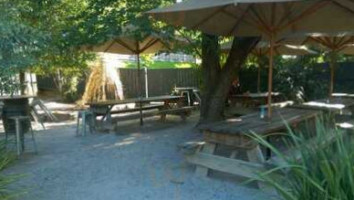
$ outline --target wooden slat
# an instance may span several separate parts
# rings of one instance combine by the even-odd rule
[[[174,101],[178,101],[184,98],[185,97],[179,96],[174,96],[166,95],[164,96],[160,96],[145,98],[134,98],[122,100],[113,100],[98,102],[92,102],[86,103],[86,105],[93,106],[100,106],[117,105],[121,104],[138,103],[144,103],[155,102]]]
[[[253,163],[240,160],[223,157],[204,153],[197,153],[193,155],[187,155],[186,157],[187,161],[193,164],[194,164],[205,167],[209,169],[215,170],[232,174],[244,177],[256,179],[258,178],[258,174],[266,171],[266,168],[261,164]]]
[[[113,110],[109,112],[112,114],[119,114],[132,112],[136,112],[140,110],[139,106],[134,108],[125,109],[119,110]],[[163,105],[146,105],[142,107],[142,110],[147,110],[160,109],[164,107]],[[104,109],[104,112],[100,111],[95,112],[97,116],[101,116],[105,114],[106,113]]]
[[[225,121],[211,124],[207,126],[202,127],[202,130],[205,130],[219,134],[249,134],[250,132],[254,132],[258,134],[266,134],[270,133],[274,131],[279,131],[284,129],[287,122],[290,125],[313,118],[314,118],[322,112],[319,111],[290,108],[280,108],[274,110],[274,114],[272,120],[260,119],[259,113],[255,113],[238,118],[232,119]]]

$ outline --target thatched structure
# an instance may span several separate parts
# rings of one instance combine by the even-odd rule
[[[100,61],[93,64],[91,73],[87,82],[86,85],[84,94],[82,98],[82,104],[89,102],[95,102],[108,100],[121,99],[123,98],[122,88],[120,80],[116,70],[113,68],[107,68],[103,63],[101,59]]]

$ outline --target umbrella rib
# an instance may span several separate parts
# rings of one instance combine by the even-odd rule
[[[247,23],[254,27],[256,27],[260,29],[260,31],[265,32],[267,32],[267,30],[262,29],[264,28],[262,23],[261,25],[257,20],[261,20],[263,18],[259,16],[256,18],[258,19],[253,19],[249,20],[243,16],[242,16],[240,20],[244,19],[243,23]],[[237,16],[234,15],[230,13],[223,9],[223,12],[228,15],[236,19],[238,19]],[[251,4],[248,8],[248,9],[245,14],[251,10],[253,11],[253,13],[254,15],[256,11],[253,10],[253,6]],[[248,17],[252,17],[254,18],[254,16],[250,16]],[[265,24],[264,24],[265,27],[267,25]],[[235,30],[237,28],[236,26]],[[230,31],[231,33],[233,32],[231,31]],[[258,24],[259,26],[256,25]]]
[[[305,40],[301,42],[301,45],[304,45],[308,43],[312,38],[313,37],[307,37],[304,39]]]
[[[349,36],[351,37],[343,37],[343,40],[340,45],[343,46],[353,43],[353,36]]]
[[[224,6],[220,8],[213,12],[208,16],[200,21],[198,23],[191,27],[191,29],[195,29],[206,22],[207,21],[211,19],[214,15],[222,11],[226,6]]]
[[[337,42],[336,46],[339,48],[348,43],[346,42],[348,41],[346,37],[341,37],[337,39],[339,39]]]
[[[312,39],[313,40],[320,44],[329,49],[334,50],[335,47],[334,47],[332,43],[329,39],[328,37],[311,37]]]
[[[329,48],[333,50],[336,49],[336,37],[334,37],[333,36],[332,41],[330,37],[322,37],[321,39],[326,43],[328,47],[331,47]]]
[[[126,44],[126,43],[119,39],[116,39],[116,42],[124,47],[130,51],[135,54],[138,54],[138,52],[133,49],[130,47],[128,47],[130,46]]]
[[[346,49],[347,48],[349,47],[345,45],[337,49],[338,52],[340,52]]]
[[[107,48],[105,48],[104,52],[107,52],[113,45],[115,41],[113,40],[110,45],[109,44]]]
[[[277,27],[281,26],[282,22],[283,24],[285,20],[291,16],[292,16],[293,12],[290,11],[293,10],[295,13],[295,9],[292,9],[292,7],[294,6],[290,6],[294,4],[293,3],[289,3],[291,2],[285,4],[284,3],[283,8],[286,12],[283,13],[285,13],[279,21],[278,25],[277,26]]]
[[[276,5],[277,4],[273,3],[271,5],[271,25],[273,28],[275,24],[276,10]]]
[[[265,29],[264,31],[268,34],[271,34],[272,32],[272,30],[271,29],[263,19],[256,10],[252,7],[251,10],[254,15],[255,15],[256,19],[254,19],[254,21],[255,23],[261,25],[257,28],[261,29],[262,29],[262,26],[264,30]]]
[[[278,29],[280,32],[283,29],[292,25],[298,21],[309,15],[313,14],[314,13],[319,9],[325,6],[331,2],[327,1],[323,2],[324,1],[320,1],[316,3],[303,11],[300,15],[296,17],[287,24],[286,24]]]
[[[156,44],[159,40],[160,42],[160,39],[152,39],[149,43],[151,44],[148,44],[143,48],[139,51],[142,53],[148,49],[149,48]]]
[[[351,9],[345,6],[344,6],[337,1],[336,0],[332,0],[333,4],[337,5],[339,7],[351,13],[352,14],[354,14],[354,11]]]
[[[250,8],[252,5],[249,6],[248,5],[246,9],[245,9],[240,17],[236,19],[236,23],[235,24],[230,31],[229,34],[230,35],[234,32],[235,32],[241,21],[248,12],[250,9]],[[224,10],[223,9],[224,13],[225,13],[234,17],[236,17],[230,14]]]

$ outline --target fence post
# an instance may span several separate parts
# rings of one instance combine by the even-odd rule
[[[150,97],[149,96],[148,81],[148,71],[147,67],[144,67],[145,77],[145,90],[146,98]]]

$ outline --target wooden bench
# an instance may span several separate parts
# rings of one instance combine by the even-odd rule
[[[286,101],[282,102],[272,103],[271,106],[273,108],[283,108],[285,107],[294,105],[294,102],[292,101]],[[260,108],[266,108],[269,106],[267,105],[261,105]]]
[[[156,116],[161,115],[161,120],[165,121],[166,115],[176,115],[181,116],[181,117],[184,121],[186,117],[190,115],[193,109],[195,109],[195,107],[191,106],[187,107],[175,108],[163,110],[160,110],[162,109],[154,111],[144,112],[142,114],[144,118]],[[130,120],[137,119],[140,117],[140,113],[135,113],[131,114],[122,116],[118,116],[113,118],[115,122],[126,120]]]
[[[153,110],[153,105],[148,108],[150,109],[145,109],[146,112],[143,112],[142,115],[143,118],[147,118],[161,115],[161,121],[165,121],[167,115],[175,115],[180,116],[182,120],[186,120],[187,117],[191,115],[191,113],[195,108],[196,110],[196,106],[190,106],[186,107],[174,108],[162,109],[165,108],[160,106],[158,107],[154,107],[155,108],[159,108],[159,110]],[[136,112],[138,113],[130,113],[126,115],[120,116],[116,116],[112,117],[108,123],[108,124],[112,124],[112,126],[108,128],[114,130],[114,128],[119,122],[124,121],[139,119],[140,117],[140,113]],[[123,112],[121,113],[125,113],[127,112]],[[135,109],[130,109],[132,110],[136,109],[134,108]]]
[[[162,110],[159,111],[159,115],[161,115],[161,120],[165,120],[167,114],[168,115],[177,115],[181,117],[183,119],[181,120],[186,120],[187,117],[190,116],[192,111],[196,109],[196,106],[187,106],[185,107],[174,108],[170,109]]]
[[[110,114],[120,114],[132,112],[136,112],[140,111],[140,109],[139,107],[135,107],[133,108],[129,108],[125,109],[115,110],[110,111]],[[159,110],[164,108],[164,105],[160,105],[148,104],[149,105],[144,105],[142,108],[143,111],[150,110],[159,109]],[[107,113],[104,111],[98,110],[94,110],[94,112],[96,115],[97,116],[103,116]]]

